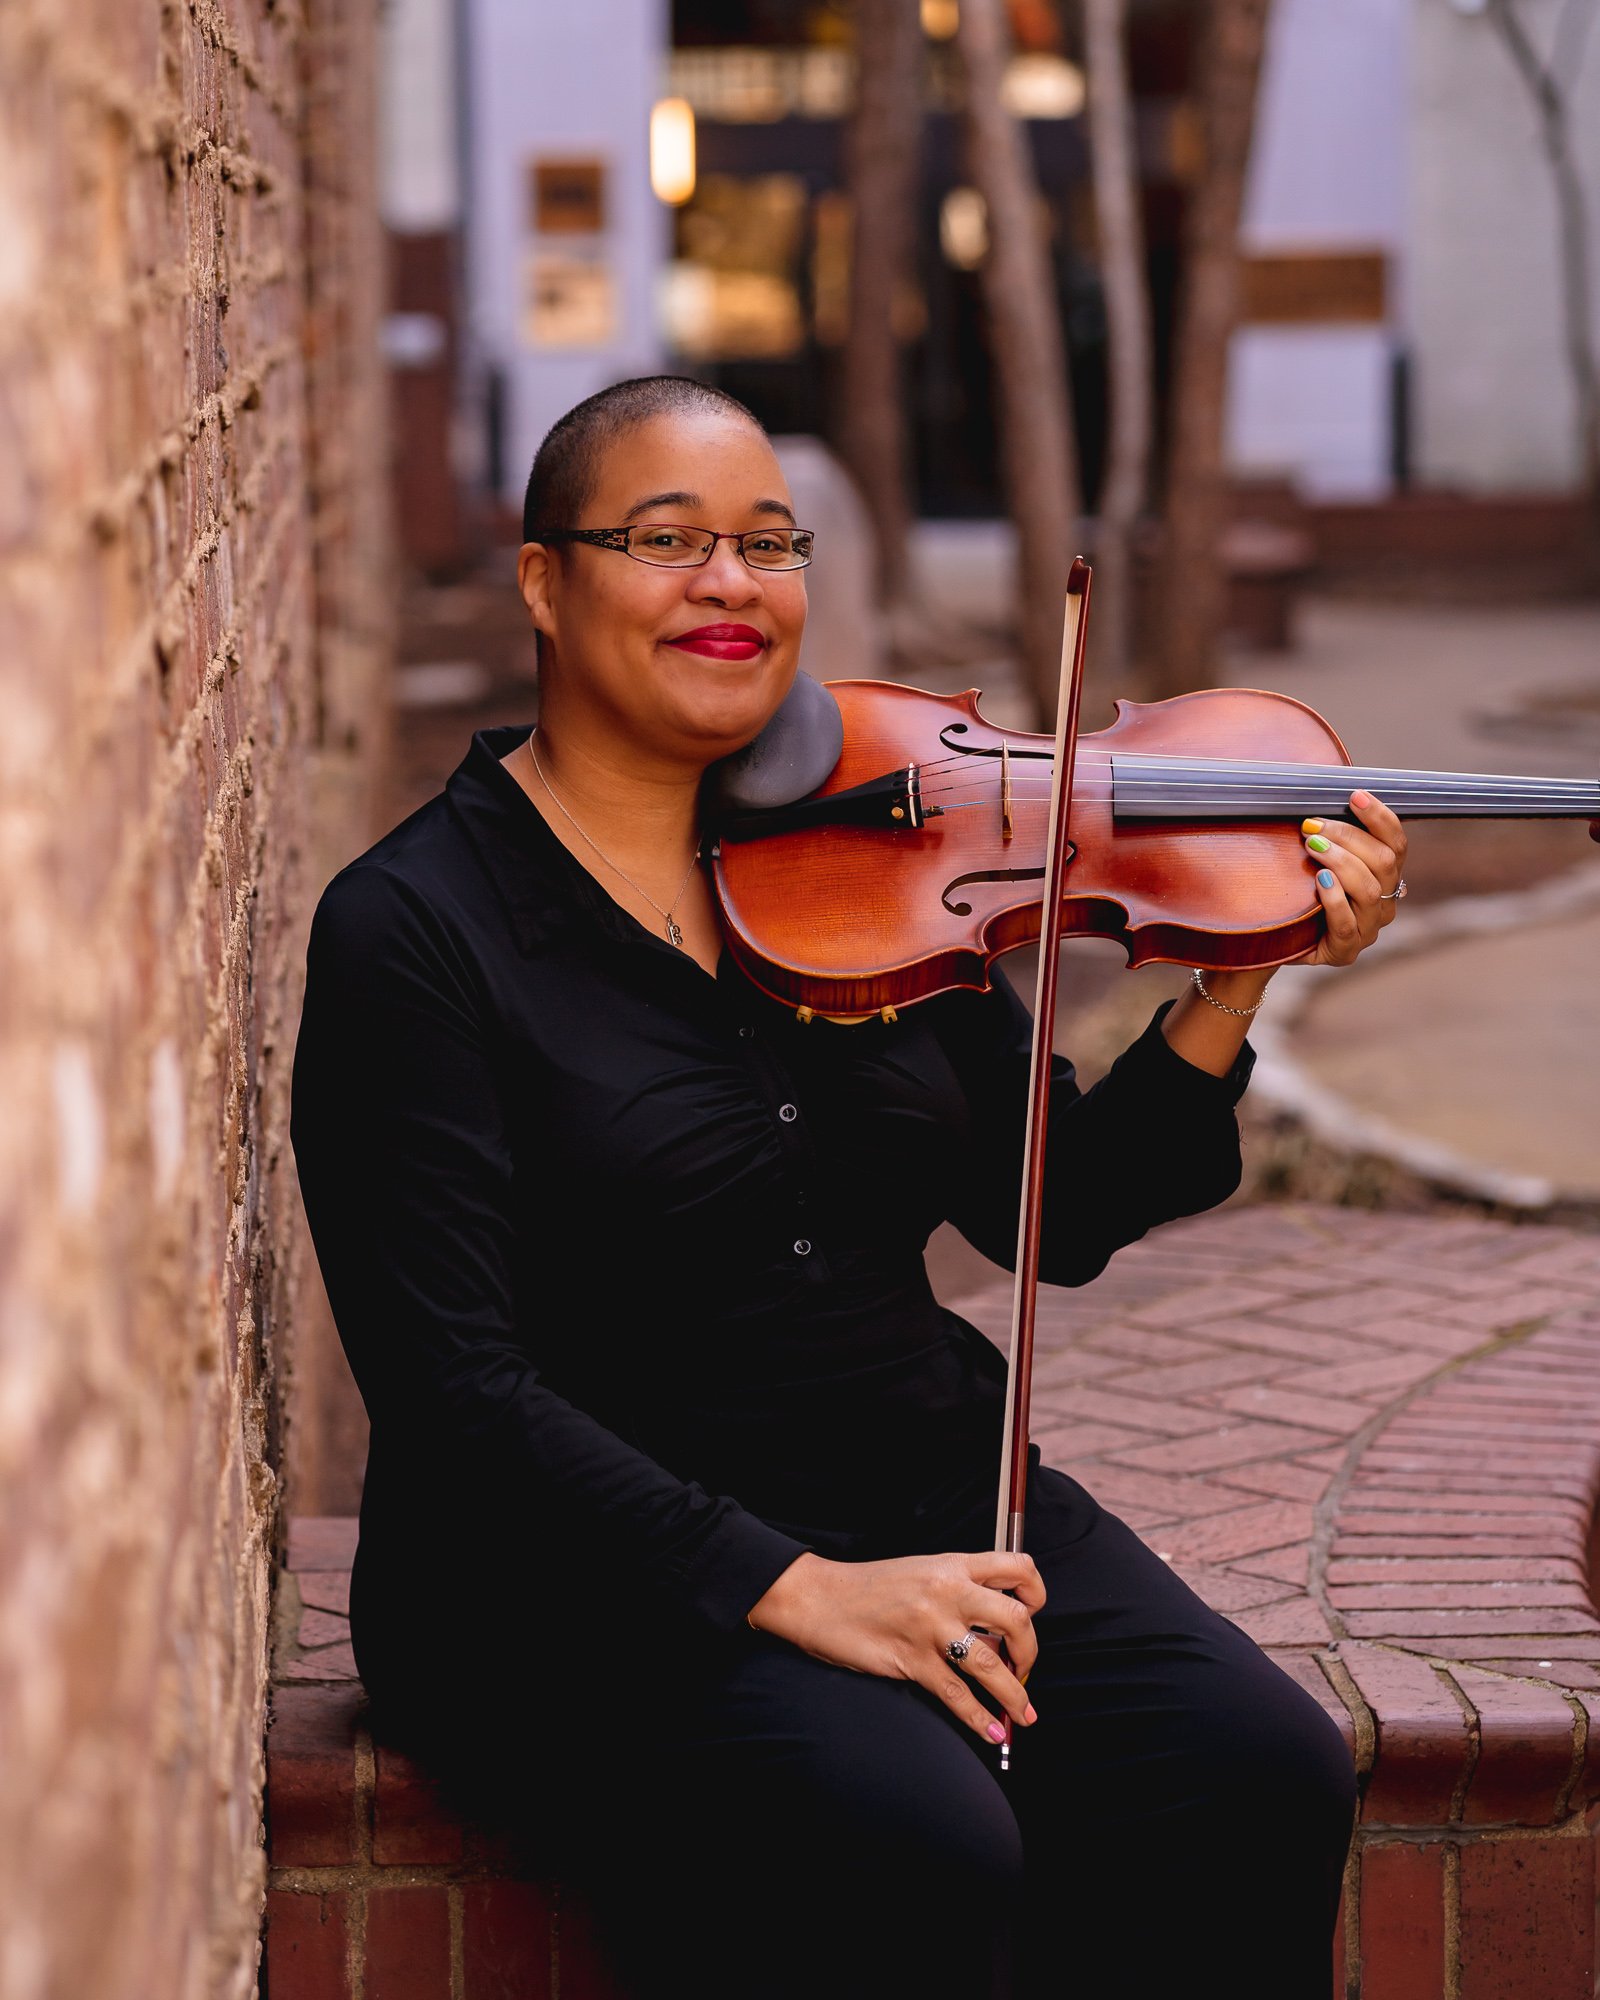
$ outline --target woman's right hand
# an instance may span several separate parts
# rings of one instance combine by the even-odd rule
[[[1016,1722],[1026,1724],[1036,1717],[1019,1678],[1031,1671],[1038,1649],[1031,1616],[1045,1604],[1046,1590],[1031,1555],[1002,1552],[950,1553],[856,1562],[834,1561],[808,1550],[791,1563],[746,1615],[751,1627],[789,1640],[820,1659],[857,1671],[918,1681],[989,1743],[1000,1726],[962,1675],[970,1675],[987,1687]],[[958,1669],[945,1657],[945,1646],[977,1624],[1003,1636],[1010,1664],[980,1636],[972,1636],[969,1653]]]

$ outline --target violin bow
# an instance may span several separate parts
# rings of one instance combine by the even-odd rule
[[[1073,561],[1067,580],[1053,770],[1047,837],[1018,1238],[995,1543],[998,1552],[1020,1552],[1023,1546],[1029,1437],[1029,1413],[1054,1024],[1063,918],[1062,880],[1070,855],[1070,806],[1092,571],[1080,556]],[[1008,1771],[1012,1741],[1012,1718],[1003,1714],[1004,1734],[999,1767]]]

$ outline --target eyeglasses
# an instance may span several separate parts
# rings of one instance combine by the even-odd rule
[[[783,527],[728,533],[671,523],[646,522],[615,529],[542,529],[528,538],[541,543],[578,542],[622,552],[651,566],[698,567],[709,561],[719,540],[730,539],[746,565],[761,571],[795,570],[811,563],[814,531]]]

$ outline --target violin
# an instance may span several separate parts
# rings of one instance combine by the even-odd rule
[[[1583,818],[1600,841],[1600,782],[1356,767],[1334,729],[1302,701],[1266,690],[1204,690],[1145,705],[1120,699],[1110,727],[1078,736],[1091,567],[1078,557],[1068,576],[1057,726],[1053,737],[1001,728],[981,716],[977,689],[953,697],[867,679],[797,684],[768,731],[718,775],[712,876],[730,952],[755,984],[808,1019],[895,1021],[898,1008],[952,988],[988,989],[991,961],[1024,943],[1040,942],[994,1547],[1024,1548],[1031,1381],[1059,941],[1070,934],[1117,938],[1132,966],[1166,960],[1219,969],[1275,967],[1313,948],[1324,917],[1307,878],[1300,823],[1305,816],[1354,820],[1349,793],[1364,787],[1404,817]],[[999,1768],[1010,1769],[1013,1730],[1007,1715]]]
[[[955,987],[987,989],[990,961],[1041,936],[1046,829],[1056,754],[1052,737],[999,727],[980,714],[978,689],[951,696],[867,679],[826,683],[842,714],[844,746],[830,775],[809,796],[780,807],[734,815],[719,826],[712,868],[731,953],[758,987],[810,1016],[858,1022]],[[1288,962],[1315,946],[1324,918],[1307,876],[1301,818],[1353,819],[1349,791],[1365,787],[1402,818],[1582,818],[1600,841],[1600,781],[1356,767],[1336,731],[1303,701],[1272,691],[1229,687],[1147,703],[1118,700],[1114,724],[1076,739],[1061,934],[1116,938],[1133,967],[1160,960],[1205,968],[1264,968]]]

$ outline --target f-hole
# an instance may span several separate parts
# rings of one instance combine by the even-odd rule
[[[939,731],[939,740],[947,749],[957,754],[998,759],[1002,754],[1002,746],[969,745],[952,742],[952,737],[965,734],[970,726],[963,722],[951,722]],[[1009,753],[1013,759],[1026,758],[1050,762],[1054,759],[1054,745],[1040,750],[1022,750],[1012,746]]]
[[[952,915],[965,917],[972,913],[971,903],[951,901],[953,894],[968,885],[985,882],[1009,882],[1042,881],[1045,871],[1042,867],[974,871],[952,879],[941,894],[942,905]],[[1065,859],[1070,863],[1077,851],[1075,845],[1069,839]]]

